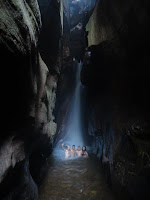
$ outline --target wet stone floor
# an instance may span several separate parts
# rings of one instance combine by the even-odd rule
[[[98,165],[97,160],[91,157],[87,158],[81,158],[65,160],[61,159],[54,158],[54,156],[53,155],[50,159],[51,164],[43,182],[39,190],[39,192],[40,200],[113,200],[115,199],[111,191],[105,182],[103,177],[102,170],[99,169]]]

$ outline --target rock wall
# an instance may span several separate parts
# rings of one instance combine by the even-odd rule
[[[150,171],[149,160],[150,162],[150,122],[149,113],[150,109],[149,100],[149,71],[148,67],[150,63],[149,58],[149,47],[150,43],[149,34],[150,34],[149,27],[150,18],[148,12],[149,6],[148,1],[121,1],[115,0],[111,1],[107,0],[98,1],[95,9],[86,27],[88,34],[88,50],[85,55],[81,76],[83,84],[87,87],[87,92],[88,130],[89,134],[93,136],[93,151],[101,161],[106,175],[107,181],[116,193],[119,199],[132,199],[141,200],[150,196],[149,189],[150,183],[149,179]]]
[[[61,41],[60,39],[62,35],[62,26],[61,22],[63,21],[62,11],[60,9],[60,1],[62,4],[62,1],[58,0],[48,0],[41,1],[43,0],[38,0],[40,6],[40,10],[42,14],[42,27],[40,36],[39,41],[39,47],[40,53],[42,58],[46,64],[50,72],[55,75],[59,75],[61,59],[60,55],[61,45]]]
[[[40,182],[44,171],[44,164],[46,159],[52,151],[53,139],[57,128],[53,112],[55,106],[57,82],[61,63],[59,54],[60,50],[60,42],[62,30],[60,12],[60,2],[52,1],[49,2],[50,4],[48,8],[55,7],[57,11],[55,14],[53,11],[46,22],[44,16],[45,12],[40,8],[42,11],[42,22],[38,3],[36,0],[32,1],[0,0],[0,41],[1,65],[1,72],[3,75],[4,79],[1,79],[2,109],[1,115],[2,117],[2,132],[0,136],[0,199],[27,199],[34,200],[38,199],[38,190],[37,186]],[[49,34],[48,41],[49,46],[45,46],[46,42],[45,38],[41,39],[47,34]],[[46,31],[50,31],[48,33],[43,30],[46,26],[51,27]],[[53,45],[49,45],[50,41],[54,41]],[[55,18],[55,23],[51,22]],[[45,56],[43,51],[47,53]],[[52,60],[52,56],[56,59]]]

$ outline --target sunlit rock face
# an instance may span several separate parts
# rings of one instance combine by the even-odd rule
[[[148,67],[150,63],[149,58],[149,47],[150,43],[149,34],[149,28],[150,18],[148,12],[148,2],[134,1],[126,1],[120,2],[116,0],[111,1],[107,0],[103,1],[97,1],[96,7],[86,27],[88,34],[88,42],[89,48],[85,55],[84,63],[81,74],[81,78],[84,85],[87,86],[88,94],[87,98],[89,115],[88,120],[88,131],[90,135],[94,135],[93,151],[102,161],[108,182],[117,193],[119,199],[136,199],[140,200],[150,196],[149,190],[150,184],[149,180],[150,168],[149,164],[150,154],[150,127],[149,114],[150,110],[149,99],[149,72]]]
[[[41,169],[44,164],[46,157],[48,157],[52,149],[53,140],[57,127],[53,113],[55,105],[58,74],[59,74],[60,62],[59,52],[60,46],[60,40],[62,29],[59,2],[51,1],[52,2],[51,6],[55,7],[57,4],[57,13],[53,16],[54,12],[50,18],[56,18],[55,24],[48,24],[53,31],[49,36],[55,43],[56,40],[56,46],[50,46],[45,57],[43,58],[42,48],[45,44],[43,40],[39,39],[40,34],[44,35],[44,31],[41,27],[43,22],[41,24],[41,16],[38,3],[36,0],[32,1],[15,1],[17,0],[5,1],[1,0],[0,3],[0,45],[1,61],[4,67],[1,68],[1,72],[6,80],[1,80],[2,105],[3,109],[1,112],[2,118],[2,127],[3,131],[0,137],[0,199],[30,199],[34,200],[38,199],[38,193],[37,184],[39,183],[41,176]],[[49,59],[49,55],[53,51],[57,53],[54,56],[55,60]],[[56,23],[60,26],[55,26]],[[42,14],[42,21],[43,19],[43,12]]]

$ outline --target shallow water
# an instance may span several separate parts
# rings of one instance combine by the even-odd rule
[[[97,159],[96,159],[92,157],[86,158],[68,159],[70,160],[59,159],[53,155],[50,159],[49,162],[50,164],[48,172],[43,183],[40,188],[39,194],[40,196],[40,200],[112,200],[116,199],[114,198],[112,193],[105,182],[102,171],[99,167]]]

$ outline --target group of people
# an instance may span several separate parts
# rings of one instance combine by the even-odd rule
[[[88,151],[87,153],[85,145],[84,147],[83,145],[82,150],[80,146],[79,145],[77,149],[76,149],[74,144],[72,147],[72,149],[69,145],[65,145],[65,148],[64,146],[64,142],[62,145],[62,149],[64,150],[65,154],[65,159],[66,159],[70,157],[76,157],[74,156],[81,157],[88,157]]]

